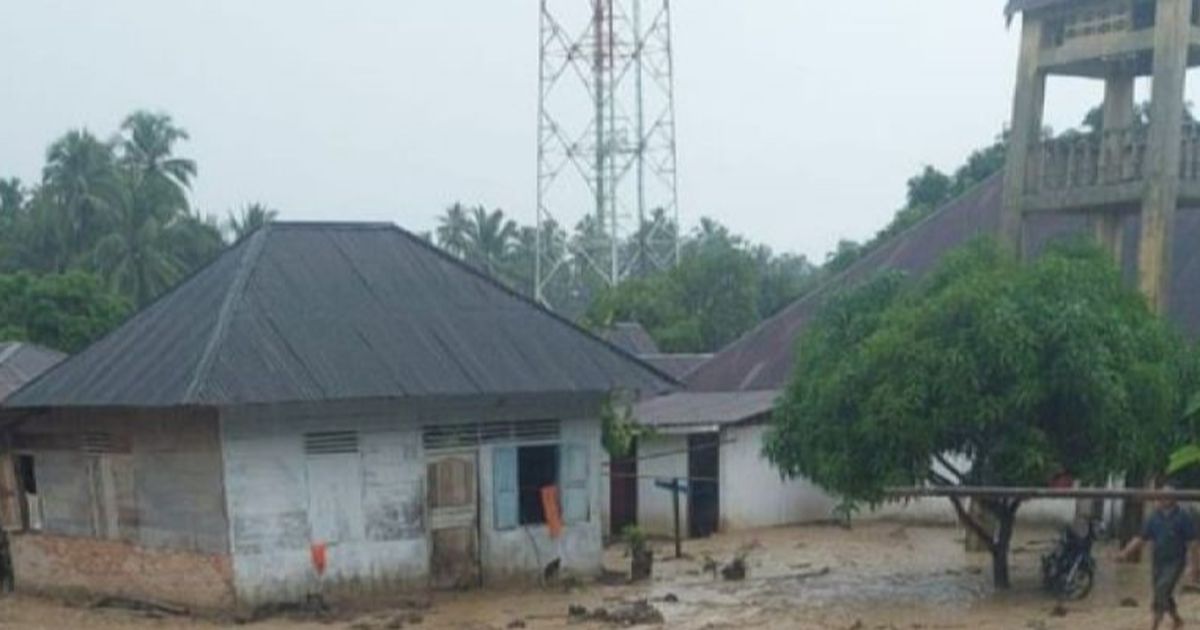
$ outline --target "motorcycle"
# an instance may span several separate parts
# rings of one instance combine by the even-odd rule
[[[1092,547],[1097,537],[1094,521],[1088,520],[1087,531],[1082,537],[1070,526],[1064,528],[1055,548],[1048,554],[1042,556],[1042,566],[1043,586],[1049,592],[1063,599],[1078,600],[1085,598],[1089,594],[1094,582],[1096,564],[1092,552]]]

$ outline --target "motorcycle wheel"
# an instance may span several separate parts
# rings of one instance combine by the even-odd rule
[[[1074,600],[1081,600],[1087,596],[1092,588],[1094,580],[1094,571],[1092,567],[1088,566],[1079,566],[1063,577],[1062,592],[1067,599]]]

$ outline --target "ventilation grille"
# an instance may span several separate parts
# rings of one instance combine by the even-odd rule
[[[306,433],[304,437],[305,443],[305,453],[311,455],[359,453],[359,440],[357,431],[333,431],[331,432],[322,432]]]
[[[116,451],[116,446],[115,441],[112,435],[108,433],[86,433],[81,435],[81,451],[87,454],[101,454],[112,453]]]
[[[433,450],[476,447],[485,444],[516,442],[559,441],[561,434],[561,423],[557,420],[539,420],[535,421],[480,423],[449,425],[430,425],[423,428],[423,443],[426,450]]]

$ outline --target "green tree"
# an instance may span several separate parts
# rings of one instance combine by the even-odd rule
[[[468,210],[463,204],[456,202],[445,210],[444,214],[438,219],[438,225],[435,232],[437,244],[447,252],[460,258],[465,258],[470,245],[468,233],[470,229],[470,219],[468,215]]]
[[[107,227],[107,216],[120,194],[120,183],[115,164],[115,155],[112,145],[101,141],[86,130],[73,130],[52,144],[47,152],[40,202],[36,208],[46,215],[35,223],[43,233],[43,239],[46,249],[37,253],[51,269],[62,271],[77,263],[90,252]]]
[[[476,206],[469,215],[468,229],[466,234],[468,243],[465,260],[492,275],[496,275],[504,267],[510,256],[519,232],[516,222],[507,218],[502,210],[497,209],[489,212],[482,206]]]
[[[99,277],[80,271],[38,276],[25,272],[0,276],[0,339],[7,340],[28,341],[67,352],[75,352],[114,328],[128,314],[129,304],[122,297],[109,291]]]
[[[778,407],[763,450],[787,476],[806,477],[850,501],[881,502],[886,487],[915,485],[1008,486],[1042,485],[1064,471],[1088,484],[1103,484],[1111,476],[1163,461],[1184,402],[1182,380],[1188,360],[1186,346],[1164,321],[1154,316],[1138,294],[1124,286],[1115,264],[1091,246],[1058,246],[1030,265],[1021,265],[991,241],[980,241],[948,256],[933,275],[912,286],[893,275],[882,276],[832,300],[799,342],[795,374]],[[1020,500],[998,499],[981,502],[998,525],[992,535],[954,500],[963,522],[986,539],[992,553],[995,585],[1008,586],[1008,550]]]

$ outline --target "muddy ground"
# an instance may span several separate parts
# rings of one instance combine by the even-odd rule
[[[431,600],[367,612],[336,611],[322,617],[278,617],[239,626],[259,630],[327,628],[366,630],[467,628],[480,629],[527,628],[610,628],[610,623],[573,619],[567,614],[571,605],[611,611],[644,598],[663,615],[667,627],[689,629],[745,628],[976,629],[1004,628],[1105,630],[1147,627],[1148,567],[1114,564],[1109,546],[1097,549],[1100,567],[1096,588],[1087,600],[1060,608],[1038,590],[1037,561],[1056,533],[1048,528],[1026,528],[1015,543],[1012,592],[997,594],[991,591],[988,558],[962,551],[962,533],[954,529],[877,523],[858,526],[850,531],[834,527],[800,527],[771,529],[686,543],[684,560],[670,560],[670,544],[658,544],[655,580],[644,585],[558,584],[541,590],[509,593],[480,592],[438,595]],[[0,598],[0,629],[216,628],[233,626],[231,622],[187,618],[156,612],[102,609],[23,596]],[[749,549],[749,574],[743,582],[729,582],[704,571],[707,558],[726,563],[741,549]],[[1185,592],[1179,600],[1188,625],[1200,627],[1200,595]],[[606,558],[610,569],[628,568],[621,549],[613,547]]]

